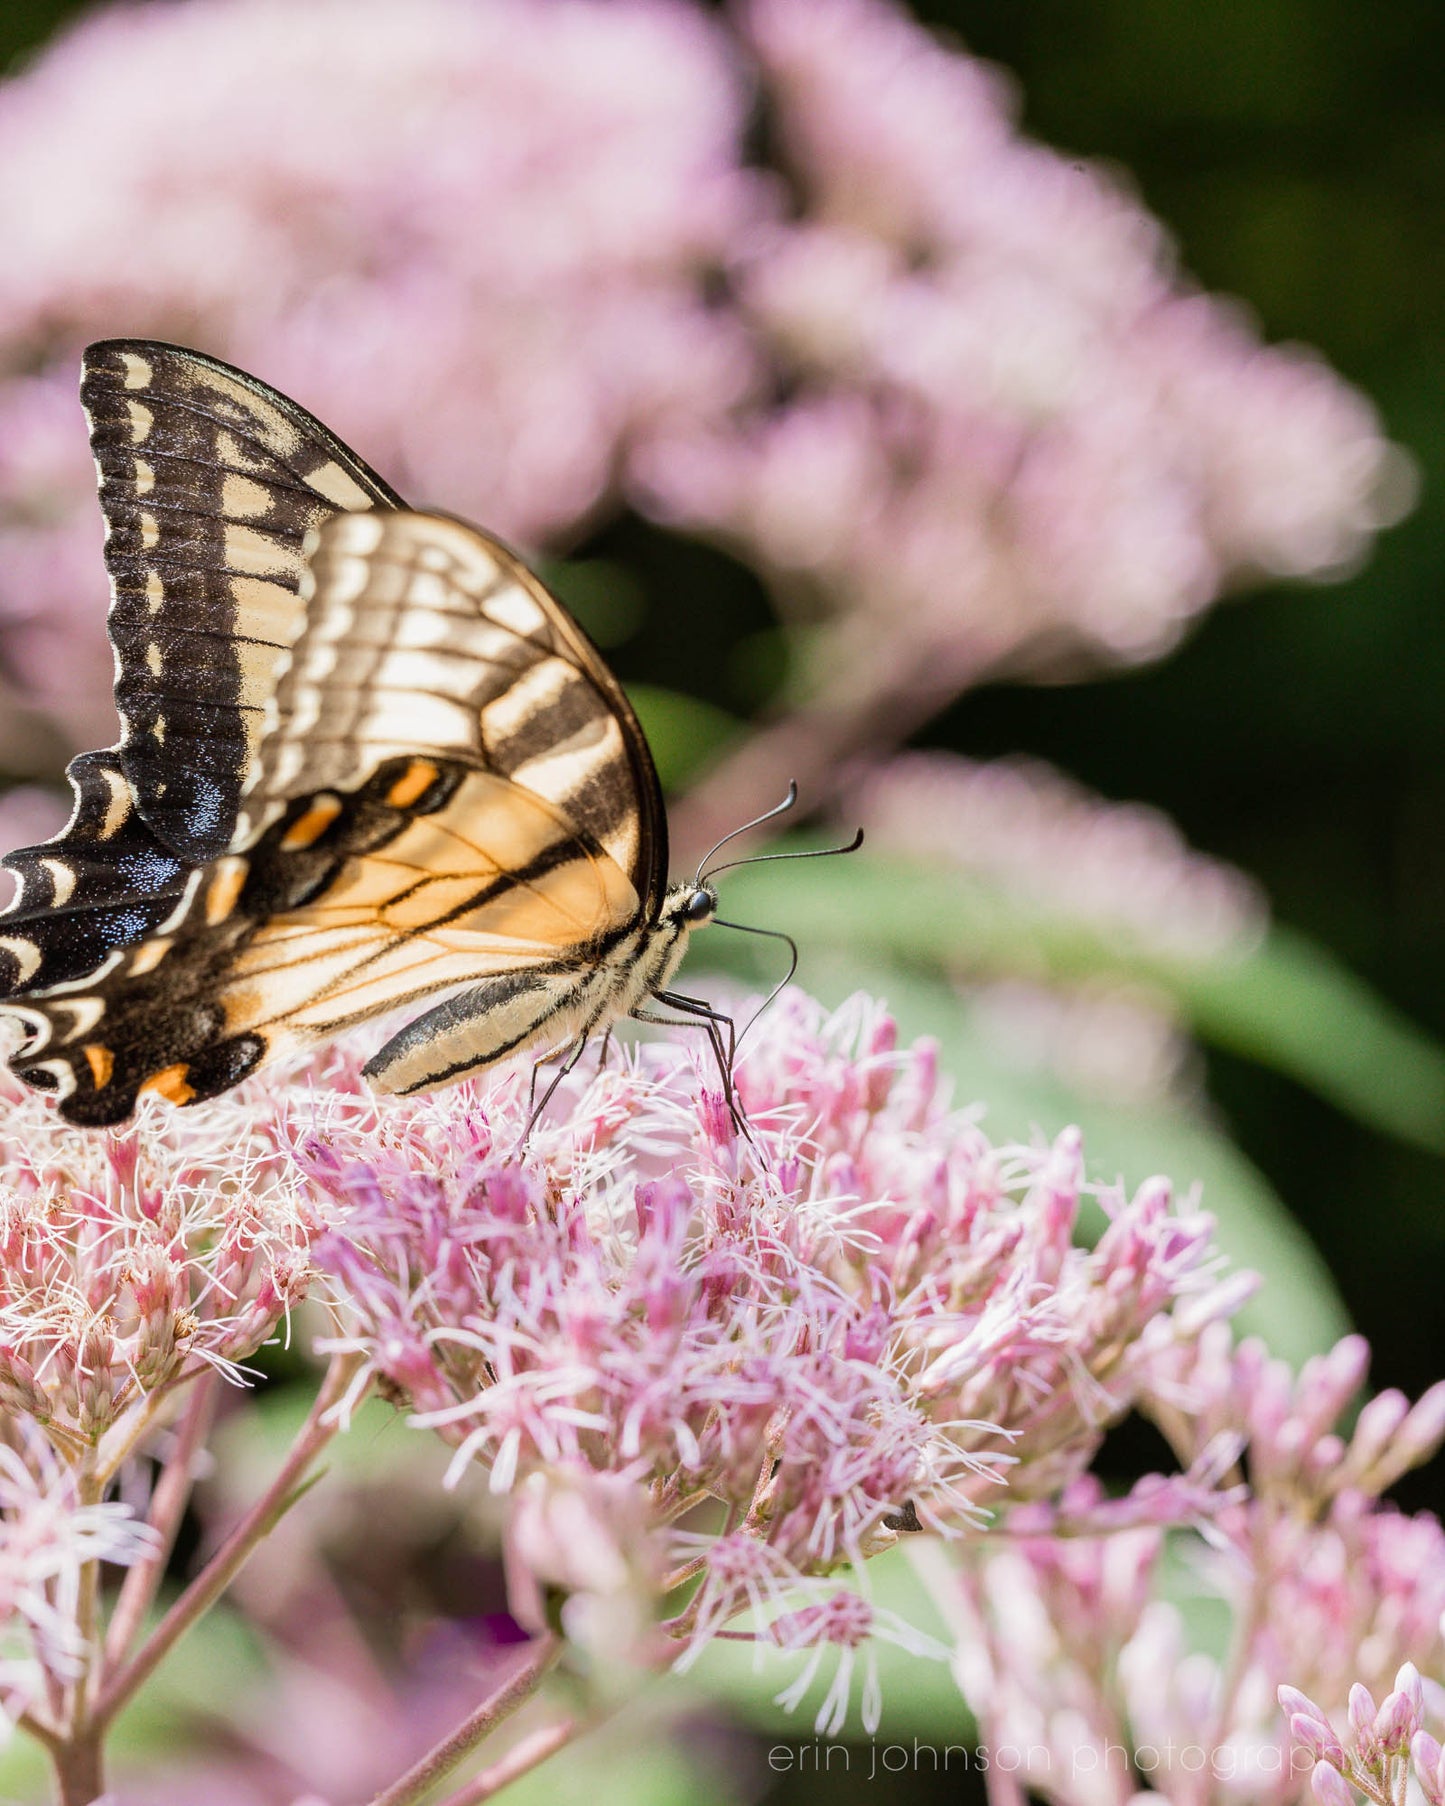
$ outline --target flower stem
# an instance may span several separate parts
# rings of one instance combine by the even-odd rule
[[[66,1751],[76,1751],[78,1769],[85,1769],[83,1753],[88,1744],[94,1743],[94,1766],[98,1777],[100,1728],[91,1724],[90,1702],[99,1658],[95,1645],[99,1619],[99,1594],[100,1564],[97,1558],[84,1562],[79,1571],[74,1620],[76,1633],[85,1652],[81,1666],[70,1689],[66,1717],[69,1729],[65,1741]],[[82,1507],[97,1504],[104,1489],[87,1463],[76,1474],[77,1496]]]
[[[506,1755],[482,1771],[467,1785],[439,1802],[437,1806],[480,1806],[513,1781],[532,1770],[588,1728],[588,1721],[580,1717],[565,1719],[540,1729],[520,1741]]]
[[[51,1752],[57,1786],[57,1806],[90,1806],[104,1795],[104,1786],[101,1750],[102,1734],[99,1727],[93,1727],[87,1734],[68,1740]]]
[[[559,1638],[547,1636],[534,1640],[508,1678],[449,1734],[390,1786],[374,1797],[371,1806],[411,1806],[534,1693],[559,1657],[563,1646]]]
[[[156,1534],[156,1546],[128,1570],[109,1624],[105,1644],[106,1670],[114,1670],[123,1660],[151,1605],[169,1559],[192,1490],[194,1459],[206,1440],[220,1379],[213,1371],[197,1380],[179,1425],[174,1446],[154,1490],[147,1521]]]
[[[342,1399],[365,1358],[358,1353],[335,1354],[306,1421],[272,1483],[241,1520],[202,1571],[175,1602],[129,1664],[109,1679],[95,1705],[93,1719],[98,1725],[108,1722],[148,1677],[177,1641],[225,1590],[260,1541],[294,1503],[308,1469],[341,1426],[331,1415],[334,1406]]]

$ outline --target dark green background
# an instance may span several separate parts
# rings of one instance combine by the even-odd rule
[[[1156,669],[1074,688],[988,690],[960,702],[929,738],[977,755],[1032,750],[1112,796],[1145,798],[1169,811],[1198,846],[1239,863],[1263,881],[1281,918],[1315,934],[1422,1025],[1445,1038],[1445,648],[1440,597],[1445,578],[1445,336],[1441,308],[1445,200],[1444,13],[1421,0],[1213,0],[974,0],[915,8],[1019,75],[1027,127],[1059,148],[1115,160],[1179,238],[1184,265],[1205,285],[1246,299],[1271,337],[1307,340],[1371,394],[1424,473],[1422,504],[1355,579],[1334,588],[1269,591],[1217,610],[1175,658]],[[1319,1241],[1377,1355],[1373,1380],[1417,1392],[1445,1370],[1445,1315],[1440,1311],[1445,1185],[1440,1163],[1379,1138],[1281,1078],[1211,1055],[1211,1087],[1240,1142]],[[616,660],[623,677],[671,684],[737,709],[744,699],[728,690],[726,648],[767,620],[755,582],[719,558],[624,521],[595,548],[642,563],[652,597],[682,587],[705,603],[684,619],[658,610]],[[0,10],[0,63],[12,62],[77,8],[12,1]],[[1404,1490],[1412,1504],[1430,1497],[1428,1475]]]

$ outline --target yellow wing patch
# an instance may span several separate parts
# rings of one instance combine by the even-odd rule
[[[277,915],[261,926],[235,958],[220,993],[227,1035],[263,1031],[272,1049],[307,1041],[410,1000],[491,974],[584,957],[585,950],[625,930],[638,915],[639,899],[631,880],[608,854],[579,841],[569,821],[552,806],[492,773],[468,773],[443,809],[414,819],[381,849],[349,858],[323,893],[300,909]]]

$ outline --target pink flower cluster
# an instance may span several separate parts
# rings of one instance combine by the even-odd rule
[[[1431,1515],[1411,1517],[1378,1502],[1381,1489],[1434,1452],[1445,1433],[1445,1384],[1413,1405],[1389,1391],[1368,1402],[1348,1437],[1335,1428],[1364,1375],[1367,1350],[1352,1336],[1294,1376],[1253,1341],[1232,1344],[1227,1326],[1216,1322],[1193,1343],[1166,1350],[1140,1400],[1184,1462],[1242,1483],[1207,1516],[1206,1535],[1170,1541],[1157,1529],[1063,1541],[1019,1512],[1008,1521],[1016,1540],[996,1538],[966,1556],[956,1600],[958,1678],[990,1741],[1034,1751],[1028,1785],[1067,1806],[1124,1806],[1143,1787],[1180,1804],[1239,1797],[1280,1806],[1299,1798],[1315,1762],[1339,1771],[1314,1789],[1321,1806],[1344,1806],[1346,1763],[1328,1713],[1347,1713],[1359,1736],[1360,1774],[1404,1757],[1421,1723],[1419,1682],[1411,1663],[1439,1673],[1445,1660],[1445,1533]],[[1181,1567],[1193,1599],[1227,1604],[1231,1638],[1224,1658],[1196,1646],[1178,1603]],[[1090,1481],[1076,1487],[1075,1524],[1087,1529]],[[1388,1691],[1395,1689],[1378,1715],[1368,1688]],[[1399,1793],[1373,1792],[1383,1806]]]
[[[333,1349],[364,1354],[366,1374],[455,1448],[454,1475],[479,1462],[494,1490],[512,1495],[513,1608],[538,1626],[542,1584],[570,1598],[569,1630],[630,1623],[643,1650],[664,1592],[691,1576],[698,1589],[660,1641],[693,1650],[750,1607],[773,1642],[856,1642],[860,1603],[838,1606],[831,1574],[922,1528],[965,1536],[1008,1501],[1047,1495],[1085,1469],[1107,1425],[1130,1407],[1162,1348],[1236,1306],[1246,1288],[1217,1274],[1209,1218],[1175,1208],[1162,1181],[1130,1197],[1085,1184],[1077,1135],[1038,1147],[993,1147],[970,1119],[946,1111],[929,1046],[897,1050],[892,1022],[860,998],[834,1017],[788,993],[741,1058],[736,1078],[752,1139],[740,1138],[707,1072],[672,1045],[574,1082],[558,1126],[541,1125],[516,1156],[527,1104],[521,1079],[385,1104],[345,1087],[317,1098],[317,1122],[284,1126],[326,1207],[345,1216],[316,1246],[349,1320]],[[1094,1249],[1074,1245],[1077,1214],[1091,1196],[1108,1220]],[[1199,1505],[1189,1494],[1142,1504],[1150,1522]]]
[[[54,1748],[68,1725],[83,1724],[101,1662],[99,1564],[130,1567],[120,1622],[133,1632],[161,1574],[185,1499],[195,1444],[171,1437],[180,1473],[165,1484],[156,1481],[149,1457],[166,1452],[174,1405],[194,1408],[209,1376],[242,1379],[240,1367],[306,1292],[313,1274],[308,1249],[322,1222],[259,1127],[267,1111],[260,1095],[181,1117],[151,1100],[128,1129],[102,1135],[65,1126],[49,1101],[0,1073],[0,1626],[0,1710],[6,1724],[44,1722]],[[109,1652],[117,1669],[126,1653],[123,1637]]]
[[[641,465],[656,505],[674,520],[721,535],[767,571],[804,619],[844,611],[848,629],[833,654],[857,674],[880,662],[890,678],[948,694],[1006,662],[1012,670],[1082,653],[1127,661],[1159,654],[1224,586],[1255,573],[1318,574],[1355,560],[1372,531],[1404,506],[1410,481],[1368,404],[1302,349],[1264,350],[1239,312],[1180,286],[1162,230],[1112,176],[1020,137],[1004,82],[878,0],[749,0],[739,15],[766,91],[793,207],[736,246],[731,272],[740,314],[766,353],[766,380],[741,410],[648,445]]]
[[[1397,1806],[1413,1777],[1430,1806],[1438,1806],[1445,1797],[1445,1756],[1437,1739],[1423,1728],[1427,1710],[1426,1687],[1414,1663],[1405,1663],[1396,1674],[1393,1687],[1378,1707],[1369,1688],[1358,1682],[1349,1689],[1347,1746],[1317,1702],[1290,1685],[1280,1686],[1278,1698],[1298,1750],[1314,1760],[1310,1788],[1319,1806],[1357,1806],[1357,1792],[1381,1806]],[[1437,1715],[1445,1700],[1445,1689],[1437,1683],[1431,1688]]]
[[[996,75],[930,38],[886,0],[752,0],[719,21],[688,0],[420,0],[400,10],[380,0],[196,0],[184,7],[99,9],[0,93],[0,648],[21,694],[74,745],[104,742],[110,731],[99,526],[74,386],[76,355],[87,338],[137,333],[200,344],[296,394],[418,502],[452,507],[526,542],[567,542],[626,495],[691,529],[724,536],[809,618],[834,620],[833,665],[942,698],[1006,658],[1037,664],[1072,648],[1119,659],[1155,655],[1227,584],[1254,571],[1317,574],[1349,561],[1403,502],[1401,471],[1368,404],[1304,351],[1263,349],[1238,314],[1178,286],[1159,227],[1110,178],[1021,138]],[[750,98],[775,122],[781,169],[751,167],[743,145]]]
[[[145,1402],[182,1377],[214,1368],[228,1375],[269,1336],[283,1314],[304,1295],[312,1277],[308,1245],[322,1225],[255,1128],[255,1107],[236,1103],[210,1109],[199,1124],[150,1104],[129,1131],[100,1135],[62,1125],[49,1102],[5,1074],[0,1080],[0,1401],[9,1420],[38,1425],[58,1453],[72,1460],[101,1446],[112,1469],[145,1423]]]
[[[1028,1783],[1061,1806],[1126,1806],[1143,1785],[1182,1806],[1233,1796],[1287,1806],[1312,1770],[1320,1806],[1340,1806],[1350,1784],[1389,1806],[1409,1748],[1431,1806],[1442,1791],[1426,1674],[1445,1663],[1445,1532],[1381,1503],[1381,1493],[1445,1436],[1445,1382],[1414,1404],[1385,1391],[1338,1428],[1365,1371],[1365,1345],[1352,1336],[1295,1375],[1227,1325],[1253,1279],[1220,1272],[1209,1221],[1155,1179],[1133,1194],[1086,1180],[1077,1133],[1029,1146],[992,1145],[971,1114],[950,1110],[930,1043],[899,1049],[892,1020],[861,997],[833,1014],[788,991],[748,1040],[735,1077],[749,1132],[740,1134],[705,1059],[675,1041],[621,1051],[570,1076],[529,1138],[526,1070],[419,1099],[377,1099],[360,1082],[363,1052],[345,1045],[248,1083],[232,1100],[177,1114],[149,1103],[134,1129],[98,1136],[60,1126],[45,1101],[10,1087],[0,1134],[0,1599],[25,1637],[0,1649],[7,1708],[54,1740],[97,1735],[149,1669],[146,1646],[126,1665],[185,1500],[208,1400],[184,1382],[243,1359],[323,1272],[330,1299],[329,1375],[282,1471],[214,1560],[231,1575],[297,1488],[327,1438],[372,1385],[450,1447],[453,1483],[479,1469],[504,1512],[508,1590],[536,1685],[562,1632],[602,1699],[631,1667],[688,1664],[721,1635],[793,1655],[800,1669],[779,1698],[795,1706],[831,1662],[816,1724],[836,1735],[858,1688],[865,1729],[879,1726],[876,1643],[938,1658],[943,1646],[871,1598],[869,1558],[902,1544],[913,1551],[956,1632],[955,1672],[987,1744],[1046,1756]],[[1092,1469],[1105,1431],[1131,1410],[1154,1421],[1177,1464],[1110,1498]],[[1190,1646],[1179,1576],[1232,1622],[1227,1656]],[[203,1571],[154,1634],[166,1648],[215,1595]],[[135,1458],[153,1447],[174,1398],[185,1404],[160,1480],[148,1488]],[[132,1565],[103,1639],[96,1568],[102,1560]],[[47,1709],[33,1673],[36,1656],[71,1717]],[[1078,1236],[1085,1209],[1103,1226],[1090,1247]]]

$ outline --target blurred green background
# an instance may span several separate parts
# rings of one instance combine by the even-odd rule
[[[1309,341],[1371,395],[1423,473],[1422,503],[1355,578],[1332,588],[1274,589],[1214,611],[1180,652],[1158,668],[1070,687],[992,687],[966,697],[924,738],[976,756],[1025,751],[1044,756],[1108,796],[1145,799],[1169,812],[1197,847],[1236,862],[1264,883],[1280,919],[1313,935],[1427,1031],[1445,1038],[1445,645],[1438,598],[1445,583],[1445,326],[1440,307],[1445,201],[1445,17],[1421,0],[1386,0],[1369,10],[1337,0],[1223,0],[1208,9],[1173,0],[972,0],[913,9],[1017,75],[1027,128],[1052,145],[1116,162],[1178,238],[1182,262],[1204,286],[1243,298],[1270,337]],[[1437,1305],[1445,1227],[1441,1162],[1376,1134],[1275,1073],[1211,1050],[1209,1085],[1232,1133],[1319,1243],[1376,1355],[1373,1383],[1420,1391],[1445,1369],[1445,1324]],[[626,682],[669,685],[740,714],[756,704],[757,661],[732,654],[770,621],[758,583],[723,557],[627,518],[579,551],[631,565],[652,598],[688,590],[699,602],[686,619],[657,607],[613,657]],[[79,8],[12,0],[0,10],[0,65],[12,66]],[[1427,1503],[1428,1476],[1403,1489],[1405,1503]]]

